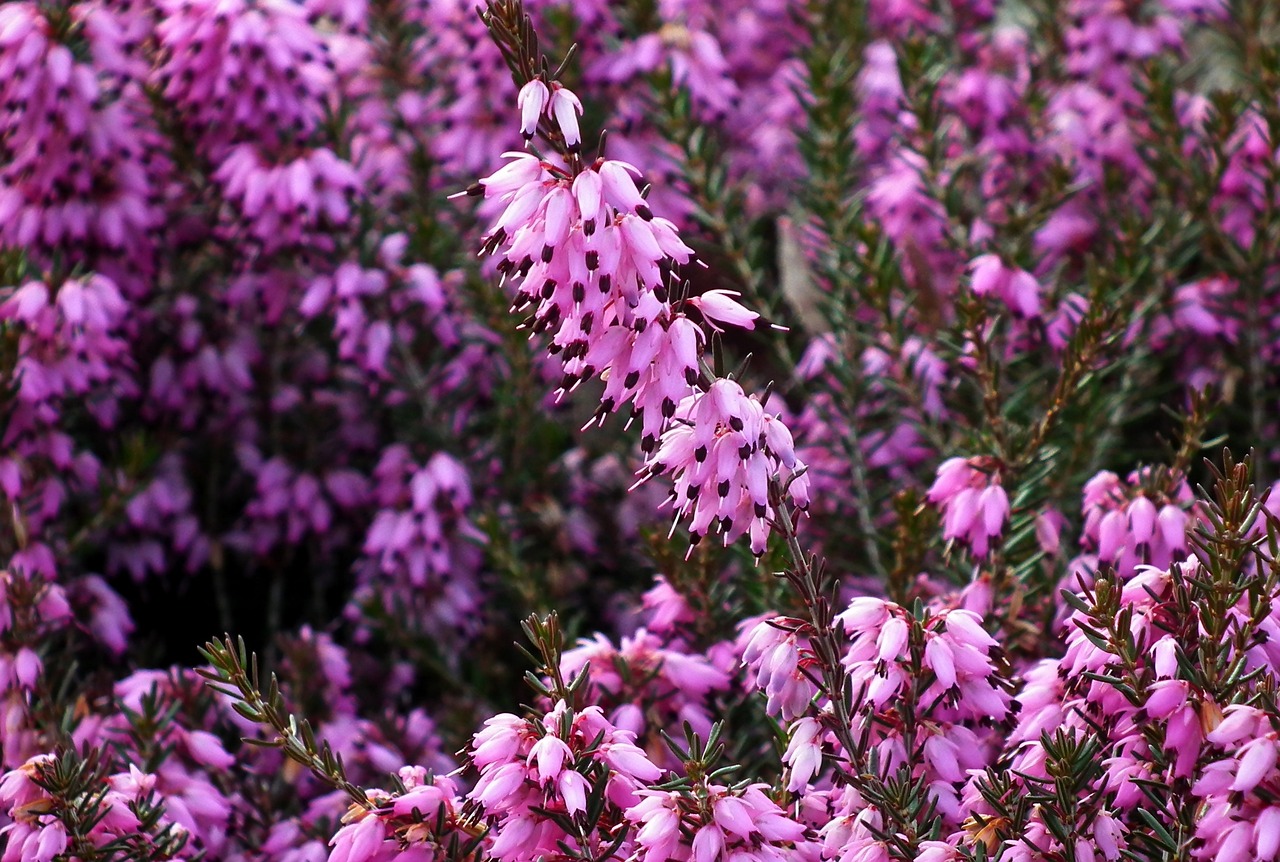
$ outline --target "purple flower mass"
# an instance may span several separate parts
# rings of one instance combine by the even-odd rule
[[[721,0],[381,0],[12,0],[0,4],[0,862],[1280,862],[1280,194],[1280,8],[1251,0]]]

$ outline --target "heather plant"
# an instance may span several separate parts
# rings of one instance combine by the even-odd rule
[[[767,2],[490,0],[10,0],[0,11],[0,862],[208,860],[306,862],[831,862],[1280,858],[1280,503],[1275,502],[1278,312],[1280,11],[1245,0],[771,0]]]

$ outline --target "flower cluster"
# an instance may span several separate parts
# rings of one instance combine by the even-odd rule
[[[954,721],[985,718],[1002,719],[1009,713],[1009,699],[998,684],[998,671],[991,654],[998,645],[982,626],[982,619],[969,610],[944,610],[917,624],[904,609],[877,598],[855,599],[839,619],[852,641],[843,660],[859,693],[874,709],[882,709],[899,697],[907,680],[911,649],[922,649],[921,668],[932,675],[932,682],[919,697],[918,706]],[[923,646],[910,643],[915,627],[923,636]]]
[[[671,221],[655,216],[634,182],[640,170],[624,162],[600,158],[585,166],[572,158],[567,169],[530,153],[510,152],[509,163],[470,190],[504,205],[484,241],[483,251],[502,254],[497,269],[515,283],[513,311],[527,315],[523,325],[549,340],[549,350],[563,362],[562,394],[597,376],[605,382],[598,420],[630,403],[632,415],[640,419],[643,449],[648,455],[643,478],[670,471],[676,484],[671,500],[678,520],[688,520],[693,545],[718,522],[726,543],[749,533],[753,554],[763,554],[773,511],[769,489],[770,480],[783,482],[794,505],[808,506],[807,484],[788,429],[729,378],[707,379],[700,362],[707,335],[672,301],[675,268],[694,257]],[[541,121],[553,123],[572,154],[578,149],[577,98],[557,81],[532,80],[521,90],[522,132],[531,138]],[[688,300],[709,325],[755,326],[758,317],[722,290]]]
[[[943,520],[943,537],[949,540],[958,540],[968,546],[977,558],[986,557],[1005,529],[1010,513],[1008,495],[1000,483],[997,468],[987,466],[983,459],[966,459],[957,457],[948,460],[939,466],[936,479],[927,494],[928,500],[940,508]]]
[[[42,261],[52,261],[68,246],[135,292],[146,287],[138,278],[152,269],[153,237],[165,217],[157,202],[169,160],[147,107],[137,64],[128,59],[128,38],[113,15],[98,12],[89,4],[73,4],[63,12],[47,12],[37,3],[22,2],[7,5],[0,16],[0,61],[0,146],[5,163],[0,172],[0,238],[6,247],[26,249]],[[54,34],[69,31],[77,36],[62,42]]]
[[[1140,564],[1166,568],[1189,553],[1188,535],[1195,513],[1187,511],[1194,498],[1185,480],[1177,476],[1160,476],[1149,471],[1132,473],[1125,484],[1113,473],[1104,470],[1084,485],[1083,502],[1084,530],[1081,541],[1101,565],[1112,565],[1125,574],[1133,573]]]
[[[0,767],[16,768],[26,760],[39,754],[39,730],[35,725],[31,714],[32,696],[44,672],[44,662],[38,651],[54,632],[66,626],[72,618],[72,610],[65,591],[59,584],[0,570],[0,698]]]
[[[2,428],[6,450],[0,454],[0,487],[11,500],[28,495],[40,501],[17,514],[21,529],[35,540],[15,566],[50,577],[56,573],[52,554],[39,542],[46,522],[54,520],[73,491],[93,490],[102,480],[102,465],[92,451],[66,432],[62,414],[65,409],[83,407],[93,425],[110,430],[116,423],[122,397],[127,397],[136,385],[125,366],[128,348],[123,331],[128,306],[114,282],[103,275],[68,280],[56,286],[33,280],[14,290],[0,306],[0,320],[8,323],[17,334],[17,356],[11,375],[17,389]]]
[[[1241,570],[1223,571],[1223,546],[1209,542],[1203,556],[1161,568],[1140,565],[1132,574],[1101,577],[1083,592],[1068,596],[1067,649],[1061,659],[1046,659],[1027,669],[1018,699],[1022,707],[1010,741],[1014,747],[1013,773],[1017,790],[1036,798],[1051,788],[1066,763],[1076,759],[1079,828],[1087,828],[1095,851],[1110,860],[1150,839],[1152,825],[1142,815],[1153,804],[1167,805],[1165,823],[1185,823],[1197,835],[1195,858],[1270,859],[1277,853],[1265,824],[1273,821],[1265,786],[1276,779],[1277,742],[1266,694],[1259,703],[1255,686],[1268,686],[1280,667],[1264,633],[1275,629],[1276,577],[1249,560]],[[1052,854],[1064,845],[1045,819],[1034,813],[1004,838],[1007,848],[1016,844]],[[975,785],[975,823],[998,813],[994,782]],[[1253,682],[1224,688],[1214,669],[1234,663],[1252,668]],[[1186,609],[1216,607],[1214,619],[1196,620]],[[1187,781],[1188,794],[1152,790]],[[1233,517],[1218,508],[1211,517]]]
[[[742,662],[754,677],[754,685],[767,696],[766,708],[769,713],[789,721],[804,714],[816,694],[816,688],[806,670],[813,662],[805,632],[807,627],[803,621],[779,617],[760,621],[753,626],[742,625]]]
[[[614,726],[597,706],[573,711],[562,700],[539,719],[524,719],[508,714],[494,716],[473,739],[469,760],[480,775],[468,797],[479,805],[493,838],[487,853],[498,860],[534,860],[564,845],[595,854],[615,844],[613,837],[623,815],[637,804],[639,791],[662,775],[662,770],[651,762],[643,750],[633,744],[634,734]],[[603,811],[597,802],[588,807],[588,798],[605,800]]]
[[[382,602],[405,601],[423,609],[417,619],[455,625],[468,618],[481,603],[475,576],[479,568],[478,551],[485,538],[466,516],[472,501],[469,480],[461,463],[440,452],[424,465],[416,465],[405,447],[388,447],[374,471],[377,498],[381,508],[370,527],[364,545],[366,561],[361,571],[362,587],[356,591],[355,602],[372,601]]]
[[[1226,709],[1220,723],[1205,734],[1206,741],[1227,758],[1210,764],[1193,789],[1193,793],[1205,801],[1208,813],[1197,823],[1197,835],[1203,842],[1196,858],[1255,859],[1274,859],[1280,851],[1277,829],[1280,825],[1280,807],[1265,801],[1273,798],[1280,771],[1276,769],[1278,749],[1277,733],[1268,715],[1258,708],[1237,704]],[[1233,801],[1231,794],[1239,794],[1244,803]]]
[[[184,108],[184,120],[199,137],[201,146],[211,154],[227,151],[235,141],[264,136],[266,145],[302,142],[323,122],[327,102],[336,82],[329,44],[309,22],[303,7],[285,2],[221,4],[204,0],[177,0],[158,4],[157,10],[163,17],[154,30],[162,51],[158,76],[166,97]]]
[[[647,862],[686,857],[697,862],[730,858],[774,861],[788,858],[819,859],[816,846],[809,840],[804,826],[790,817],[765,792],[767,785],[751,785],[737,790],[708,782],[699,792],[651,790],[642,792],[640,801],[627,812],[627,819],[637,826],[638,858]]]
[[[132,768],[129,772],[110,775],[84,773],[91,766],[72,756],[39,755],[0,777],[0,805],[11,820],[2,830],[6,841],[5,860],[52,860],[67,853],[110,852],[145,854],[134,858],[184,858],[185,831],[176,824],[155,818],[154,777]],[[66,789],[85,778],[88,786],[70,795]],[[143,818],[150,822],[148,827],[143,827]]]
[[[331,840],[332,849],[328,856],[329,862],[382,862],[438,859],[475,839],[475,828],[461,812],[463,805],[456,783],[448,777],[430,775],[422,766],[399,768],[398,775],[401,790],[397,792],[371,791],[368,795],[369,807],[354,803],[343,818],[343,825]]]
[[[611,709],[609,720],[649,743],[645,750],[653,751],[661,744],[657,732],[678,733],[686,723],[704,737],[710,733],[713,722],[712,696],[730,689],[730,675],[710,658],[693,649],[680,637],[665,637],[641,628],[615,646],[601,634],[564,653],[560,669],[569,678],[589,670],[590,691],[595,702]]]
[[[717,379],[706,392],[685,397],[674,409],[673,422],[645,467],[645,477],[670,474],[675,484],[670,501],[680,518],[688,518],[692,541],[696,543],[718,521],[726,542],[748,533],[753,553],[763,554],[772,507],[769,487],[771,478],[783,482],[791,502],[803,509],[809,504],[808,481],[803,463],[797,459],[790,432],[778,418],[767,415],[757,399],[746,395],[739,384],[729,379]]]

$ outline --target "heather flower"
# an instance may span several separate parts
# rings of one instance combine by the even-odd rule
[[[423,767],[404,766],[397,771],[404,792],[368,791],[369,809],[354,803],[342,820],[343,824],[330,841],[329,862],[381,862],[385,860],[436,860],[452,840],[468,840],[473,829],[462,812],[463,801],[456,784],[450,777],[430,775]]]
[[[642,788],[663,774],[633,742],[634,735],[611,724],[597,706],[571,712],[562,701],[543,717],[526,719],[507,714],[492,717],[473,738],[470,759],[480,776],[468,797],[480,806],[493,839],[488,851],[495,859],[531,860],[544,853],[555,852],[558,842],[581,844],[583,839],[570,835],[539,811],[555,811],[583,823],[587,794],[599,787],[613,812],[605,815],[605,823],[618,821],[622,810],[634,805]],[[589,837],[588,842],[607,844],[606,825],[600,824],[601,835]]]
[[[184,845],[187,836],[182,827],[168,820],[154,795],[154,778],[130,764],[129,771],[107,776],[95,775],[87,786],[74,789],[72,797],[61,797],[61,789],[52,792],[43,785],[49,783],[59,766],[59,756],[38,755],[0,777],[0,804],[10,821],[0,832],[7,840],[3,860],[38,860],[48,862],[63,854],[71,844],[70,826],[78,821],[63,818],[71,806],[82,806],[88,825],[85,834],[75,837],[101,847],[119,839],[147,841],[173,855]],[[138,814],[150,818],[145,828]]]
[[[1010,513],[1008,497],[999,480],[999,472],[988,465],[986,459],[966,458],[951,458],[939,466],[936,479],[928,492],[928,499],[941,510],[943,521],[943,538],[950,540],[958,540],[969,547],[977,558],[985,558],[1003,532]]]
[[[898,149],[888,158],[884,169],[867,188],[867,210],[886,235],[901,249],[911,249],[911,253],[904,256],[904,276],[918,289],[930,295],[949,296],[955,293],[962,261],[957,260],[947,247],[946,239],[948,227],[943,207],[929,192],[922,178],[924,166],[919,155],[911,151]]]
[[[327,97],[336,84],[327,42],[308,21],[302,5],[279,2],[257,3],[198,0],[168,0],[160,4],[162,15],[155,32],[164,60],[157,71],[164,95],[182,110],[182,119],[197,134],[202,149],[221,162],[229,146],[246,140],[267,144],[304,140],[322,124]]]
[[[561,661],[561,672],[568,678],[575,677],[590,666],[590,690],[596,703],[613,711],[613,720],[633,709],[640,710],[646,719],[627,728],[657,745],[661,744],[656,732],[678,733],[686,721],[700,735],[708,735],[712,725],[712,696],[727,690],[730,685],[729,676],[705,657],[690,650],[677,640],[668,640],[641,628],[615,645],[598,633],[593,640],[581,640],[578,646],[565,652]],[[656,727],[645,726],[652,721],[659,723]]]
[[[192,508],[194,504],[194,494],[184,474],[181,458],[172,453],[157,462],[150,484],[134,489],[125,510],[126,523],[121,526],[108,552],[108,569],[113,573],[126,571],[138,582],[148,575],[162,573],[167,565],[179,559],[183,560],[188,571],[194,571],[207,562],[211,551],[211,544]]]
[[[711,327],[717,331],[724,331],[716,324],[725,324],[749,329],[753,328],[760,315],[737,302],[734,298],[741,295],[738,291],[711,290],[689,299],[688,304],[698,309]]]
[[[115,590],[99,575],[87,575],[74,583],[72,597],[80,608],[87,608],[87,628],[98,641],[111,652],[117,655],[123,654],[127,647],[129,635],[136,629],[130,615],[127,604]]]
[[[1019,116],[1026,81],[1018,75],[1001,74],[993,69],[978,66],[966,69],[955,80],[948,82],[948,99],[959,117],[970,128],[981,132],[981,146],[997,154],[1014,154],[1028,150],[1030,143],[1025,132],[1012,121]],[[1018,53],[1025,51],[1025,46],[1018,46]],[[990,61],[993,66],[997,61],[993,57]]]
[[[1220,338],[1230,343],[1236,342],[1239,337],[1240,324],[1238,318],[1229,313],[1229,302],[1236,289],[1229,279],[1219,276],[1199,280],[1182,285],[1175,290],[1173,300],[1173,324],[1187,333],[1206,338]]]
[[[891,45],[881,40],[868,45],[864,52],[864,64],[857,83],[864,120],[854,132],[860,151],[867,157],[879,161],[886,155],[902,113],[905,96],[895,53]]]
[[[811,781],[821,768],[823,759],[822,737],[824,733],[819,720],[809,717],[802,717],[795,721],[790,728],[788,746],[782,757],[783,762],[789,767],[787,789],[792,792],[802,792],[809,787]]]
[[[979,296],[997,296],[1013,311],[1026,318],[1036,318],[1041,314],[1040,287],[1033,275],[1023,270],[1007,266],[997,255],[987,254],[974,259],[970,264],[972,278],[971,285],[973,292]]]
[[[553,82],[547,110],[554,118],[564,136],[566,144],[572,153],[580,147],[581,139],[577,117],[583,113],[582,104],[575,94],[557,82]]]
[[[1059,135],[1057,141],[1067,158],[1073,160],[1081,179],[1100,183],[1110,167],[1129,171],[1136,192],[1142,190],[1150,181],[1150,170],[1137,152],[1131,126],[1125,117],[1122,104],[1091,85],[1081,83],[1063,90],[1049,108]]]
[[[521,112],[521,132],[527,140],[531,139],[536,132],[539,120],[550,104],[551,93],[546,84],[541,80],[535,78],[527,83],[520,91],[517,102]]]
[[[1161,568],[1167,567],[1188,553],[1188,532],[1194,513],[1185,510],[1192,497],[1188,484],[1178,476],[1169,476],[1154,487],[1148,487],[1161,477],[1153,471],[1135,471],[1124,484],[1113,472],[1102,471],[1087,482],[1083,491],[1084,534],[1081,541],[1090,551],[1095,551],[1100,562],[1114,565],[1123,573],[1130,573],[1140,564],[1146,563]]]
[[[461,538],[479,541],[482,537],[464,518],[471,501],[470,485],[463,466],[444,453],[438,453],[421,469],[408,461],[402,447],[393,447],[385,452],[376,474],[381,479],[379,497],[384,508],[375,519],[366,541],[366,552],[379,560],[383,571],[391,573],[403,566],[411,582],[423,586],[430,576],[442,577],[456,569],[445,541],[453,530],[460,530]],[[392,508],[407,490],[408,505],[402,510]],[[406,476],[406,485],[399,489],[393,484],[402,476]]]
[[[15,289],[0,292],[0,322],[7,323],[16,347],[8,414],[0,425],[4,448],[0,453],[0,490],[14,502],[25,498],[32,503],[12,508],[13,526],[23,537],[9,566],[51,578],[55,575],[50,530],[76,495],[96,493],[104,479],[101,462],[88,445],[68,434],[63,422],[64,410],[83,410],[93,427],[110,430],[118,421],[121,401],[136,392],[124,328],[129,306],[116,284],[107,276],[96,275],[52,284],[32,280]]]
[[[765,693],[767,699],[766,708],[769,713],[785,720],[794,720],[805,713],[816,694],[816,688],[803,667],[813,661],[808,654],[808,644],[804,634],[805,626],[801,621],[782,617],[758,621],[752,627],[747,620],[740,627],[739,645],[741,643],[742,663],[753,674],[756,688]]]
[[[920,695],[921,704],[935,708],[939,717],[947,716],[954,720],[1002,718],[1008,714],[1010,700],[1001,685],[995,659],[998,644],[982,627],[981,618],[969,611],[944,609],[918,623],[901,607],[883,600],[866,597],[853,600],[839,618],[851,641],[843,660],[854,686],[874,709],[884,708],[910,681],[908,644],[914,627],[921,631],[924,641],[921,670],[932,672],[933,682]]]
[[[657,575],[653,586],[642,596],[647,622],[647,628],[657,634],[669,636],[695,620],[695,615],[686,598],[673,587],[663,575]]]
[[[283,458],[277,457],[264,460],[254,466],[256,497],[246,506],[245,513],[251,525],[249,532],[242,540],[253,545],[262,553],[282,540],[291,543],[296,542],[309,533],[324,534],[332,524],[333,512],[329,502],[321,492],[321,485],[316,477],[295,472]]]
[[[423,148],[441,168],[438,188],[444,188],[487,169],[509,145],[508,104],[506,94],[510,87],[510,71],[497,46],[490,41],[472,3],[461,0],[438,0],[404,7],[404,20],[415,34],[403,57],[410,85],[395,91],[395,113],[409,128],[418,130],[414,145]],[[442,79],[436,70],[450,68],[454,73]]]
[[[652,862],[680,855],[699,862],[716,862],[731,858],[777,859],[794,852],[802,858],[817,857],[817,849],[806,840],[806,828],[793,820],[764,794],[765,785],[751,785],[737,792],[721,785],[706,784],[705,801],[701,805],[688,794],[677,791],[645,790],[640,792],[640,801],[625,812],[627,819],[638,827],[636,835],[638,858]]]
[[[669,471],[676,484],[671,500],[678,520],[687,519],[694,544],[718,521],[727,543],[749,532],[754,554],[763,553],[772,511],[768,491],[771,480],[784,484],[798,508],[809,502],[802,464],[796,460],[789,430],[731,380],[713,380],[704,390],[699,384],[699,359],[705,334],[670,304],[663,268],[691,261],[692,251],[680,239],[673,224],[653,214],[633,183],[640,171],[625,163],[599,159],[574,174],[529,154],[509,153],[510,163],[480,182],[474,191],[506,204],[483,245],[491,253],[503,248],[499,271],[518,282],[513,310],[528,314],[525,325],[550,337],[552,352],[563,359],[565,372],[560,391],[570,391],[584,379],[598,374],[606,382],[598,419],[629,401],[642,421],[642,449],[650,454],[640,480]],[[750,313],[726,295],[715,293],[697,304],[709,321],[750,322]],[[551,88],[553,117],[568,140],[577,141],[576,111],[555,107],[569,97],[554,81]]]
[[[165,218],[157,205],[168,164],[150,117],[138,70],[123,59],[123,37],[111,12],[80,5],[67,10],[79,36],[59,42],[59,28],[35,3],[6,4],[0,24],[0,103],[5,107],[0,136],[6,156],[0,179],[0,244],[26,251],[43,264],[63,255],[111,274],[130,294],[145,292],[144,274],[150,274],[154,231]]]
[[[461,634],[473,631],[482,597],[479,581],[485,538],[470,518],[473,495],[471,480],[463,464],[444,452],[436,453],[423,465],[414,460],[406,446],[396,444],[384,450],[373,472],[372,500],[378,507],[364,537],[363,556],[356,568],[359,584],[347,612],[356,619],[412,609],[412,616],[405,622],[424,631],[452,631]]]
[[[352,166],[336,157],[329,149],[321,148],[283,162],[273,162],[252,144],[239,144],[227,151],[213,177],[220,185],[223,196],[235,206],[235,219],[242,223],[247,234],[269,254],[288,247],[306,243],[325,248],[324,228],[339,228],[347,223],[360,182]]]
[[[738,96],[738,89],[730,75],[729,64],[715,36],[703,29],[691,27],[682,22],[668,21],[657,31],[644,34],[635,40],[619,46],[619,50],[601,58],[591,69],[592,73],[612,82],[622,83],[638,75],[651,73],[663,67],[669,69],[672,85],[686,89],[708,116],[724,115]]]
[[[870,6],[872,21],[878,30],[904,33],[916,28],[927,30],[936,28],[939,23],[934,13],[930,11],[926,4],[915,0],[878,0]]]
[[[752,552],[762,554],[772,510],[769,498],[769,480],[776,476],[787,483],[790,496],[801,507],[807,505],[807,481],[795,456],[790,433],[778,419],[765,414],[760,404],[731,379],[715,380],[706,393],[688,397],[675,408],[674,423],[665,433],[646,467],[645,478],[669,472],[675,484],[670,501],[679,519],[690,518],[689,529],[695,545],[717,520],[726,544],[749,532]]]
[[[662,0],[643,16],[604,1],[494,5],[496,44],[466,0],[371,5],[364,0],[18,0],[0,13],[0,667],[0,862],[89,854],[293,862],[442,862],[459,858],[768,862],[1070,858],[1110,862],[1156,852],[1167,830],[1194,859],[1275,859],[1280,853],[1280,748],[1273,696],[1280,652],[1274,501],[1262,502],[1237,470],[1202,500],[1186,476],[1207,436],[1249,429],[1263,475],[1275,459],[1267,401],[1280,348],[1271,255],[1277,152],[1261,82],[1277,71],[1218,0],[1067,0],[1051,44],[989,0],[873,0],[851,55],[840,24],[785,0]],[[244,631],[278,675],[284,730],[182,669],[113,672],[181,649],[160,610],[195,626],[219,617]],[[548,601],[570,603],[626,631],[546,650],[536,671],[572,680],[527,716],[486,716],[516,671],[501,651],[508,617]],[[786,577],[740,571],[736,554],[707,549],[682,565],[652,529],[663,496],[674,529],[740,538]],[[1171,469],[1106,470],[1150,455],[1149,393],[1192,388]],[[439,205],[438,192],[490,174],[472,188],[488,262],[463,259],[472,214]],[[485,277],[495,275],[537,355],[512,358]],[[720,761],[666,752],[658,732],[710,735],[728,717]],[[572,91],[550,77],[529,30],[583,59]],[[563,425],[605,425],[618,412],[638,443],[565,437]],[[297,761],[303,720],[329,752],[314,772]],[[458,775],[441,746],[479,726]],[[611,132],[596,153],[582,119],[603,110]],[[748,345],[755,359],[731,378],[715,370]],[[764,368],[783,388],[758,398],[747,381]],[[963,441],[989,443],[999,457],[953,457]],[[662,569],[640,612],[626,592]],[[787,564],[767,553],[770,530],[785,529]],[[440,726],[416,701],[445,691]],[[776,341],[760,312],[799,325]],[[1188,86],[1206,44],[1221,56]]]

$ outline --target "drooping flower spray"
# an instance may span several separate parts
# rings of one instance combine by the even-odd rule
[[[682,241],[674,224],[652,212],[635,181],[643,175],[636,166],[604,157],[604,135],[596,159],[584,156],[579,120],[582,102],[551,73],[521,2],[491,3],[482,16],[507,60],[518,85],[519,128],[530,151],[505,153],[510,162],[466,191],[502,205],[483,242],[482,253],[495,256],[504,281],[513,285],[512,311],[526,315],[522,326],[548,339],[548,349],[564,366],[559,394],[571,392],[586,380],[599,379],[605,388],[593,422],[626,408],[640,422],[645,460],[639,481],[666,474],[675,484],[669,499],[677,522],[686,522],[694,545],[717,526],[726,544],[746,534],[757,557],[764,552],[771,524],[784,515],[769,494],[772,483],[797,510],[808,506],[808,482],[788,428],[737,381],[717,375],[702,359],[709,340],[705,327],[755,327],[760,318],[723,290],[690,297],[679,268],[695,260],[693,250]],[[691,308],[700,314],[702,326],[688,315]],[[532,142],[536,139],[551,151],[545,154]]]

